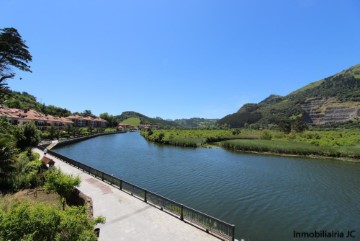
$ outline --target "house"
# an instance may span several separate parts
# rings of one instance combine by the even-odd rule
[[[100,118],[96,118],[88,116],[87,117],[76,115],[71,116],[67,117],[55,117],[51,115],[47,115],[36,111],[31,109],[27,110],[23,110],[14,108],[0,107],[0,117],[3,116],[7,118],[9,122],[15,125],[19,125],[23,124],[27,122],[34,122],[38,129],[44,130],[51,126],[61,129],[65,127],[71,126],[78,127],[88,127],[97,128],[101,127],[105,128],[107,121]]]
[[[137,128],[129,124],[122,122],[118,124],[118,129],[127,130],[125,129],[132,130],[137,129]]]
[[[43,130],[47,129],[48,127],[53,126],[58,128],[62,128],[68,126],[72,126],[73,122],[72,121],[62,117],[56,117],[49,115],[44,114],[31,109],[27,110],[23,110],[15,108],[0,107],[0,117],[6,117],[9,122],[15,125],[19,125],[24,124],[28,122],[34,122],[38,129]]]
[[[107,121],[103,119],[99,118],[96,118],[88,116],[84,117],[84,116],[77,115],[73,115],[65,118],[75,123],[72,125],[75,127],[88,127],[97,128],[101,127],[105,128],[106,126]]]
[[[64,127],[73,126],[73,122],[70,120],[64,117],[54,117],[49,115],[47,119],[47,123],[48,123],[52,126],[54,126],[60,128]]]
[[[156,130],[161,128],[157,125],[145,124],[141,124],[143,125],[139,125],[139,129],[145,129],[145,130],[147,129]]]

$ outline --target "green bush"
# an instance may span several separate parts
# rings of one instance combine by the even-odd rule
[[[68,199],[75,187],[80,185],[80,178],[78,177],[74,177],[70,175],[67,175],[63,173],[58,169],[56,168],[52,168],[45,173],[45,182],[44,186],[47,190],[56,192],[62,196]]]
[[[222,146],[227,149],[243,151],[260,152],[267,152],[283,154],[308,155],[316,155],[323,156],[336,157],[347,156],[347,153],[341,152],[338,148],[326,147],[322,147],[316,146],[306,143],[301,143],[292,141],[274,140],[269,141],[267,140],[232,140],[228,141],[222,142]]]
[[[93,231],[96,221],[104,221],[100,219],[93,220],[89,219],[84,207],[70,207],[64,210],[59,210],[41,203],[35,205],[24,202],[10,204],[12,205],[6,210],[0,210],[0,240],[21,240],[64,241],[69,241],[84,240],[95,241],[97,239]]]
[[[30,150],[28,151],[24,151],[17,155],[16,160],[15,169],[16,167],[16,174],[13,180],[13,186],[14,190],[26,188],[33,188],[43,185],[43,180],[41,171],[42,169],[42,164],[39,158],[39,154],[32,154]]]
[[[107,128],[103,131],[106,133],[109,133],[114,132],[118,129],[116,128]],[[100,132],[103,132],[99,129],[96,129]]]
[[[205,144],[209,142],[214,142],[231,138],[235,138],[231,130],[214,130],[202,129],[204,130],[196,129],[192,129],[188,130],[184,129],[175,129],[171,130],[152,130],[142,131],[141,134],[148,140],[154,142],[179,146],[190,147],[198,147]]]
[[[15,189],[28,188],[34,188],[42,185],[43,184],[42,179],[42,175],[40,175],[40,172],[42,165],[41,161],[37,160],[35,161],[31,161],[25,164],[25,165],[23,169],[17,176],[15,183],[14,181]]]
[[[263,131],[261,134],[260,139],[265,140],[271,140],[272,139],[272,135],[267,131]]]

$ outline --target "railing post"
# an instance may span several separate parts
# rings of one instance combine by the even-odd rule
[[[183,205],[181,205],[181,214],[180,219],[183,220],[184,220],[183,209]]]
[[[88,172],[90,174],[91,174],[90,169],[91,171],[91,167],[89,165]]]
[[[122,181],[121,179],[119,184],[120,190],[122,190]]]
[[[114,179],[113,174],[111,175],[110,184],[113,185],[114,183]]]
[[[144,200],[147,204],[147,191],[145,190],[144,196]]]
[[[103,182],[104,180],[104,173],[102,171],[102,175],[101,178]]]
[[[232,235],[232,241],[235,241],[235,226],[233,226],[233,235],[232,233],[233,237]]]

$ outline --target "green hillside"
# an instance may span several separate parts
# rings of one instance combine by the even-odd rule
[[[165,129],[181,128],[181,126],[180,126],[174,122],[165,120],[158,117],[157,118],[153,118],[149,117],[137,112],[131,111],[127,111],[120,114],[122,115],[116,116],[116,119],[120,122],[122,122],[126,120],[134,121],[139,118],[140,122],[139,124],[145,124],[158,125],[160,128]]]
[[[37,101],[36,97],[27,93],[28,92],[19,92],[8,90],[6,97],[5,95],[5,100],[3,104],[4,106],[12,108],[25,109],[33,109],[39,112],[55,116],[65,117],[71,115],[71,112],[67,109],[51,105],[46,105]]]
[[[139,126],[141,121],[140,122],[140,118],[136,117],[132,117],[128,118],[122,121],[122,123],[124,123],[132,126],[137,127]]]
[[[213,128],[216,126],[218,119],[214,119],[196,118],[192,118],[188,119],[178,119],[174,120],[174,122],[181,126],[182,126],[185,128],[201,128],[199,129]]]
[[[360,106],[360,65],[356,65],[337,74],[310,84],[293,92],[286,96],[271,95],[259,103],[255,104],[246,104],[235,113],[226,116],[219,120],[219,124],[238,128],[250,126],[256,128],[268,128],[274,125],[279,125],[284,121],[299,119],[304,123],[313,124],[323,124],[343,122],[353,120],[354,114]],[[343,118],[339,116],[341,114],[345,116]]]

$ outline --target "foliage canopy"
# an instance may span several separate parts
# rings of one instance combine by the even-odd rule
[[[15,74],[12,70],[13,67],[26,72],[31,72],[30,67],[28,63],[32,61],[32,57],[29,51],[28,52],[28,47],[25,43],[21,36],[15,28],[4,28],[0,30],[0,87],[1,95],[7,87],[4,81],[7,79],[14,78]]]
[[[66,241],[91,240],[95,241],[97,239],[93,230],[96,220],[95,221],[88,218],[86,211],[84,207],[70,207],[64,210],[59,210],[41,203],[33,205],[25,202],[13,203],[7,210],[3,211],[0,208],[0,240],[24,240],[33,241],[37,240],[50,241]]]

